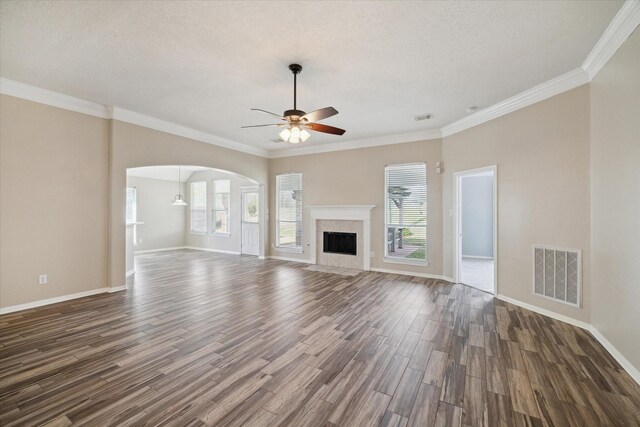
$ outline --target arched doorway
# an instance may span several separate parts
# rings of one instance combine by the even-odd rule
[[[155,252],[173,251],[181,249],[198,250],[235,255],[256,256],[264,258],[264,241],[266,222],[264,211],[264,186],[255,180],[234,172],[211,167],[188,165],[157,165],[131,168],[126,169],[125,220],[125,268],[127,279],[135,273],[135,256]]]

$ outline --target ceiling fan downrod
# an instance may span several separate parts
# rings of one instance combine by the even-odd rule
[[[297,111],[297,74],[299,74],[302,70],[302,66],[298,64],[290,64],[289,67],[290,71],[293,73],[294,77],[294,111]]]

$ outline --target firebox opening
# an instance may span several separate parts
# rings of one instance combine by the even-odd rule
[[[333,232],[324,232],[323,234],[323,252],[330,253],[350,255],[357,255],[357,233]]]

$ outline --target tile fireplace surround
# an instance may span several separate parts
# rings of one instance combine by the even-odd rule
[[[359,220],[317,220],[316,224],[317,260],[316,264],[329,266],[363,270],[364,268],[363,221]],[[325,231],[330,232],[343,232],[356,233],[357,237],[356,242],[356,255],[329,253],[323,252],[323,234]]]
[[[311,263],[316,264],[355,269],[370,270],[370,256],[371,246],[370,223],[371,211],[376,205],[320,205],[316,206],[309,206],[311,223],[310,238],[309,242]],[[322,236],[324,231],[345,232],[353,232],[357,234],[357,256],[348,255],[324,253],[322,248],[323,242]]]

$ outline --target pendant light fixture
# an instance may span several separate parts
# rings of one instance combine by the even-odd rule
[[[181,181],[181,166],[179,166],[179,170],[178,189],[178,195],[177,193],[172,204],[172,206],[186,206],[187,204],[184,200],[183,196],[180,191]]]

